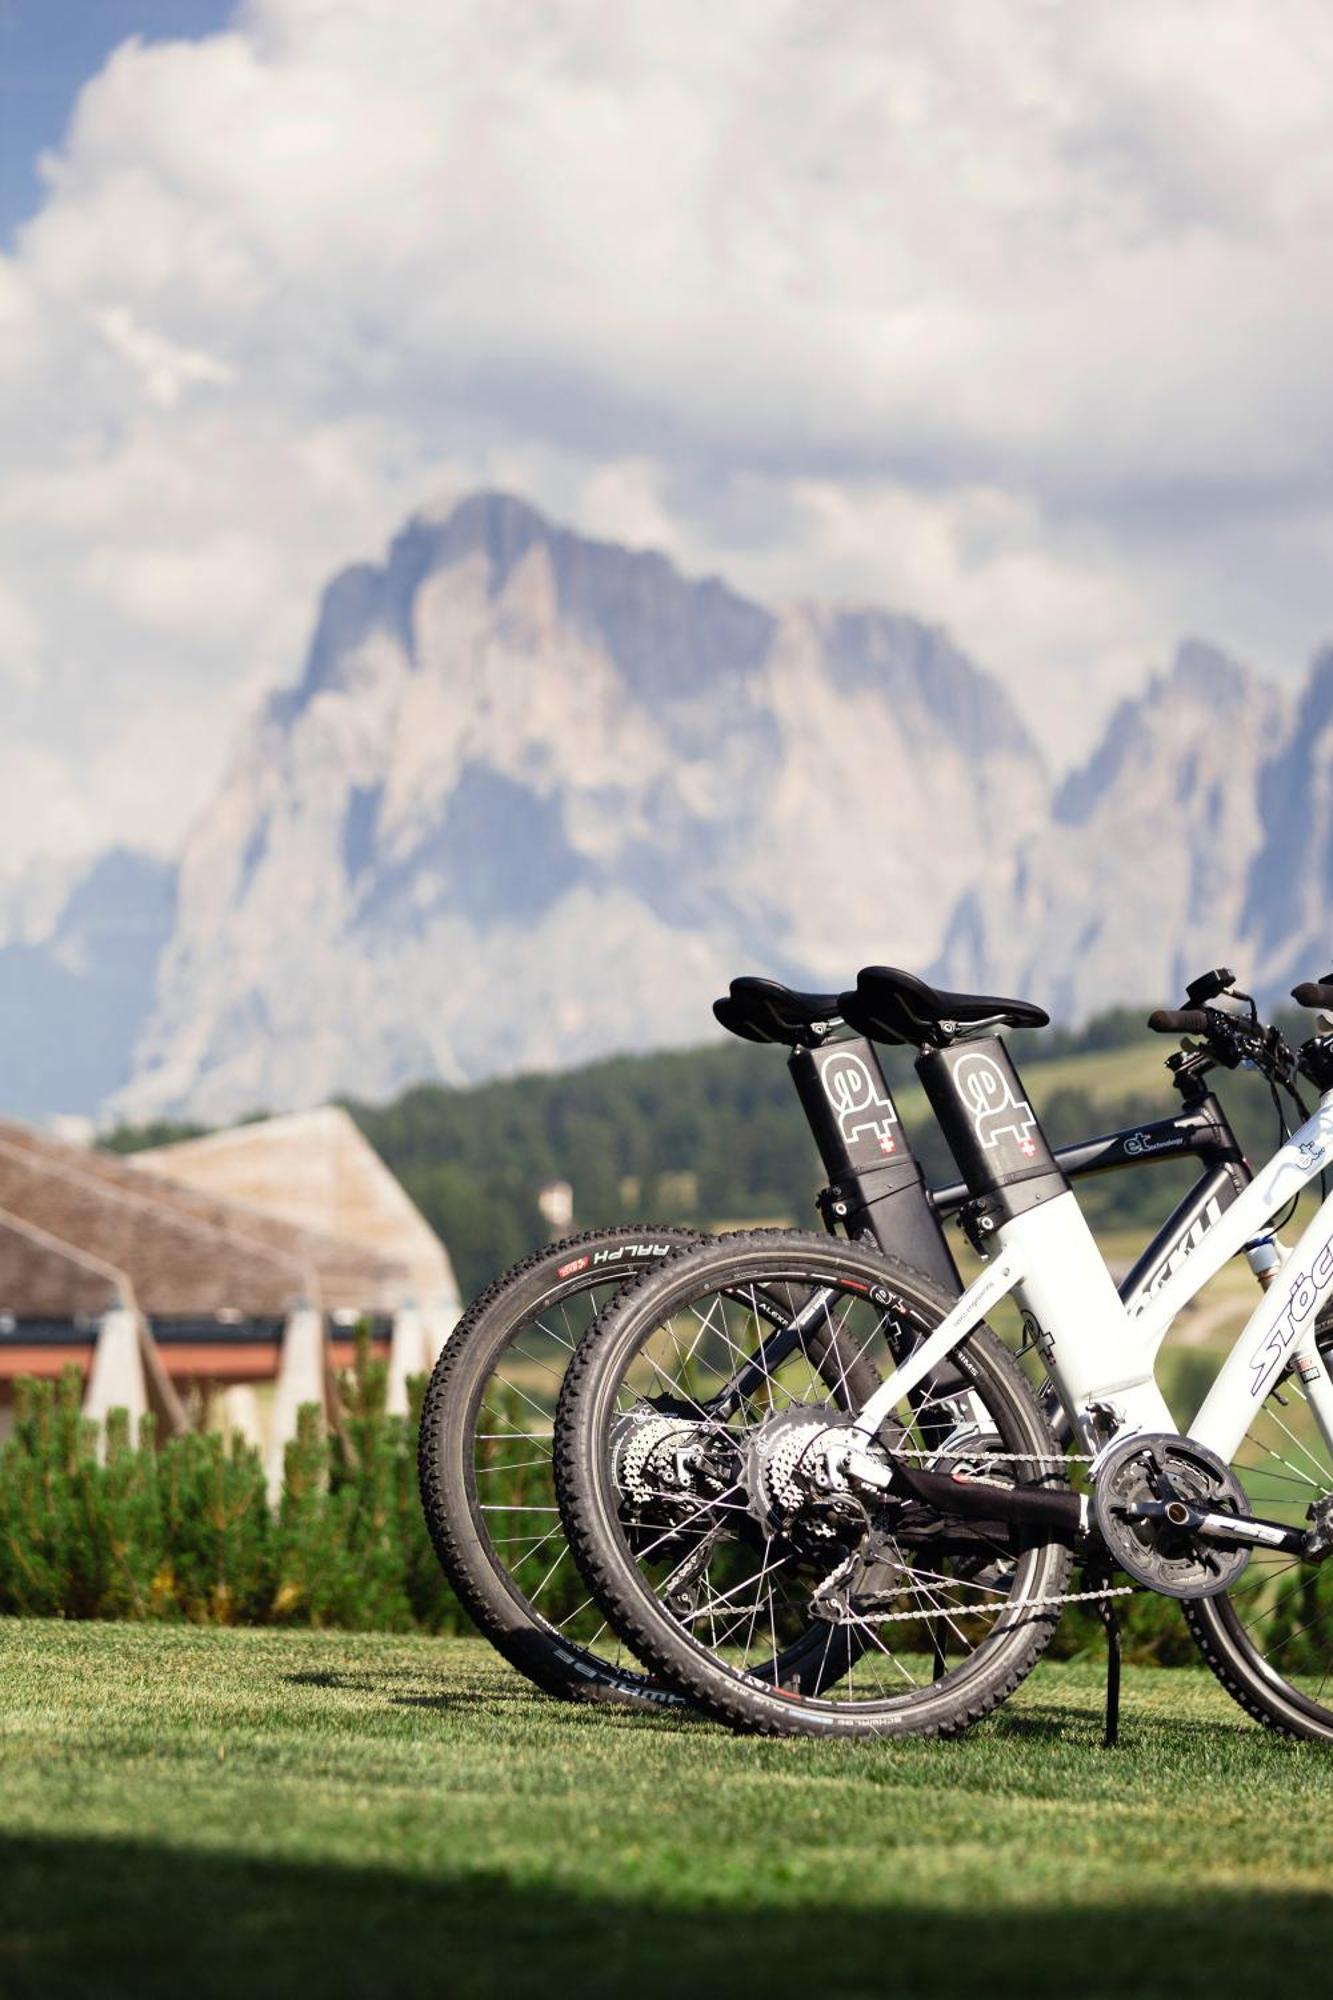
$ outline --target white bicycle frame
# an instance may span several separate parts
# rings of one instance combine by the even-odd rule
[[[1065,1410],[1096,1460],[1114,1441],[1139,1432],[1176,1432],[1176,1424],[1155,1379],[1156,1355],[1179,1313],[1233,1255],[1264,1234],[1271,1218],[1333,1158],[1333,1090],[1177,1264],[1168,1280],[1132,1311],[1124,1306],[1074,1194],[1069,1190],[1000,1224],[995,1233],[996,1253],[937,1329],[865,1403],[856,1425],[872,1437],[890,1413],[1002,1299],[1012,1293],[1032,1326]],[[1312,1337],[1319,1308],[1333,1288],[1333,1199],[1331,1194],[1316,1213],[1256,1306],[1186,1434],[1230,1463],[1272,1386],[1293,1356],[1325,1444],[1333,1452],[1333,1384]]]

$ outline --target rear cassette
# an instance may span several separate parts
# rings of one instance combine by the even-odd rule
[[[1095,1484],[1095,1521],[1112,1558],[1133,1580],[1157,1592],[1180,1599],[1201,1599],[1218,1595],[1235,1584],[1250,1558],[1251,1546],[1215,1539],[1193,1526],[1174,1523],[1169,1513],[1252,1516],[1248,1499],[1238,1480],[1211,1450],[1173,1433],[1132,1436],[1109,1450],[1097,1472]]]

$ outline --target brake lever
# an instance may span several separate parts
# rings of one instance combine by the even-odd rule
[[[1299,1073],[1305,1076],[1321,1094],[1333,1089],[1333,1034],[1312,1037],[1302,1045],[1296,1057]]]
[[[1291,1088],[1299,1072],[1297,1057],[1278,1028],[1272,1025],[1265,1027],[1257,1020],[1257,1011],[1249,1018],[1229,1015],[1220,1010],[1209,1009],[1211,1020],[1210,1038],[1220,1061],[1227,1067],[1235,1069],[1247,1064],[1279,1086]]]
[[[1295,1087],[1300,1073],[1297,1055],[1276,1025],[1270,1026],[1265,1033],[1265,1045],[1272,1059],[1274,1078],[1283,1087],[1296,1094]],[[1300,1101],[1297,1095],[1298,1106]]]

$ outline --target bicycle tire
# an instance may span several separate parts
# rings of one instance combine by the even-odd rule
[[[622,1521],[610,1446],[622,1376],[672,1314],[708,1296],[734,1296],[747,1287],[842,1285],[849,1296],[887,1290],[921,1330],[939,1323],[953,1303],[924,1276],[863,1246],[794,1232],[778,1241],[771,1233],[750,1231],[681,1254],[619,1295],[581,1342],[567,1372],[556,1414],[556,1477],[568,1540],[590,1590],[636,1654],[708,1712],[736,1728],[774,1735],[953,1736],[982,1718],[1017,1687],[1040,1658],[1058,1622],[1059,1608],[1042,1603],[1067,1587],[1070,1549],[1057,1541],[1039,1542],[1017,1559],[1012,1609],[999,1609],[994,1630],[971,1659],[925,1689],[851,1708],[818,1684],[809,1692],[763,1679],[708,1647],[660,1602],[646,1582]],[[1042,1464],[1041,1480],[1065,1484],[1062,1455],[1032,1391],[1014,1360],[989,1330],[979,1327],[957,1351],[977,1391],[989,1397],[1006,1449]],[[767,1548],[759,1555],[759,1578],[769,1573]]]
[[[1183,1604],[1187,1624],[1206,1664],[1235,1701],[1253,1718],[1278,1733],[1303,1740],[1333,1744],[1333,1697],[1326,1683],[1333,1682],[1333,1570],[1328,1563],[1294,1564],[1284,1572],[1279,1562],[1256,1550],[1244,1575],[1229,1593]],[[1333,1455],[1314,1443],[1299,1414],[1304,1395],[1297,1372],[1289,1370],[1269,1394],[1245,1441],[1260,1448],[1269,1422],[1296,1442],[1283,1445],[1284,1468],[1277,1481],[1283,1488],[1304,1474],[1316,1499],[1333,1492]],[[1303,1497],[1292,1491],[1280,1491],[1278,1503],[1271,1498],[1275,1475],[1269,1474],[1267,1494],[1243,1444],[1232,1466],[1250,1490],[1256,1514],[1275,1514],[1281,1509],[1304,1521]],[[1326,1363],[1333,1363],[1333,1311],[1326,1311],[1316,1323],[1316,1341]],[[1318,1483],[1314,1474],[1321,1448],[1324,1479]],[[1281,1418],[1269,1407],[1280,1397]]]
[[[475,1625],[508,1662],[544,1692],[558,1698],[652,1708],[679,1706],[683,1698],[625,1658],[618,1638],[606,1654],[560,1630],[521,1589],[489,1528],[477,1490],[474,1421],[501,1359],[525,1326],[573,1300],[611,1294],[677,1250],[708,1240],[688,1228],[636,1224],[584,1232],[562,1240],[523,1259],[479,1295],[450,1334],[435,1365],[423,1403],[418,1446],[419,1491],[430,1538],[444,1574]]]

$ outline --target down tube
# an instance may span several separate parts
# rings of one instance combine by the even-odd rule
[[[1245,1183],[1239,1182],[1230,1164],[1216,1166],[1196,1181],[1169,1215],[1118,1288],[1123,1302],[1131,1313],[1154,1294],[1207,1232],[1238,1199]]]
[[[1292,1250],[1275,1283],[1258,1303],[1192,1423],[1188,1434],[1230,1463],[1267,1397],[1294,1354],[1309,1350],[1318,1369],[1326,1374],[1315,1350],[1314,1331],[1320,1307],[1333,1289],[1333,1197],[1327,1197]]]

